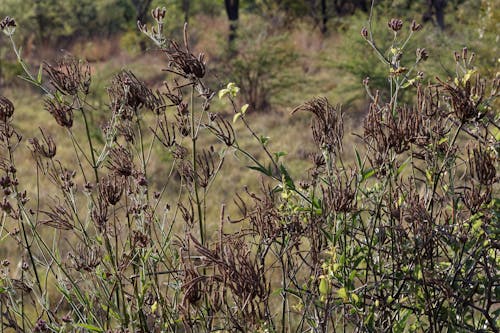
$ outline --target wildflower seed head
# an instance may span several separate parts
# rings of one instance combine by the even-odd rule
[[[485,149],[479,146],[474,148],[471,153],[469,150],[469,164],[470,170],[472,177],[478,180],[480,184],[487,186],[491,185],[497,181],[496,174],[496,166],[497,162],[494,155],[490,153]]]
[[[413,20],[411,24],[411,31],[414,32],[420,31],[422,29],[422,25],[418,23],[414,20]]]
[[[49,226],[56,229],[63,230],[73,230],[73,222],[72,224],[73,218],[72,213],[64,206],[60,204],[56,204],[50,207],[50,211],[42,211],[42,213],[46,215],[49,219],[40,221],[40,224]]]
[[[176,143],[175,143],[172,150],[172,154],[174,158],[180,160],[184,160],[187,156],[188,152],[187,148],[184,147]]]
[[[416,61],[418,62],[422,61],[426,61],[428,58],[429,57],[428,52],[425,48],[417,48],[416,51]]]
[[[7,98],[3,96],[0,96],[0,121],[5,122],[13,115],[14,111],[14,106],[12,102]]]
[[[102,233],[106,232],[107,228],[108,214],[108,204],[104,198],[100,197],[98,201],[95,204],[91,211],[91,218],[99,232]]]
[[[100,264],[102,255],[98,247],[92,247],[83,244],[79,244],[76,250],[75,254],[69,252],[69,256],[73,262],[73,267],[78,271],[85,271],[90,272],[94,271],[96,267]]]
[[[470,210],[471,214],[476,214],[480,210],[483,205],[490,203],[492,199],[491,186],[487,186],[483,188],[480,186],[476,186],[473,184],[471,188],[466,188],[463,194],[463,201],[465,206]]]
[[[39,319],[36,323],[34,327],[33,328],[33,332],[41,333],[42,332],[48,332],[49,330],[49,328],[46,321],[42,319]]]
[[[14,19],[8,16],[7,16],[1,21],[0,22],[0,30],[1,30],[8,36],[12,36],[14,33],[17,25]]]
[[[44,71],[47,75],[52,86],[59,92],[64,95],[75,96],[80,90],[84,95],[88,95],[91,81],[90,68],[89,64],[74,57],[68,56],[58,60],[53,66],[47,62],[44,62]]]
[[[124,182],[121,177],[114,175],[116,176],[109,176],[103,179],[99,184],[99,188],[100,196],[106,200],[112,206],[116,205],[119,201],[122,195],[124,188]]]
[[[197,56],[193,55],[188,49],[184,50],[175,41],[171,41],[169,48],[165,51],[169,59],[169,68],[176,73],[181,76],[194,82],[204,77],[206,72],[206,67],[205,56],[202,52]]]
[[[368,39],[368,29],[365,27],[364,26],[361,30],[361,32],[360,32],[362,37],[366,40]]]
[[[108,168],[112,171],[117,175],[124,177],[128,177],[132,175],[134,168],[132,157],[132,154],[128,150],[121,146],[118,146],[111,149],[109,153],[109,157]]]
[[[395,32],[397,32],[401,30],[403,25],[403,23],[401,19],[392,18],[388,23],[388,27]]]
[[[344,132],[343,121],[343,113],[340,106],[332,106],[326,98],[317,98],[305,103],[293,111],[305,111],[313,113],[314,117],[311,125],[313,134],[313,138],[315,142],[321,149],[325,149],[330,152],[337,152],[341,151]]]
[[[42,134],[42,139],[40,140],[36,137],[28,140],[29,144],[30,142],[32,152],[36,155],[51,159],[56,155],[57,148],[55,143],[53,139],[49,134],[47,137],[41,129],[40,130]]]
[[[164,19],[166,14],[166,9],[165,7],[159,8],[161,7],[156,7],[156,8],[152,10],[151,14],[154,19],[158,22],[163,22]]]
[[[111,85],[108,89],[108,94],[114,111],[120,110],[120,107],[124,106],[132,109],[132,113],[145,106],[156,113],[159,113],[165,109],[165,105],[163,98],[160,94],[154,94],[152,90],[146,87],[144,83],[139,80],[131,71],[124,71],[116,75],[112,80]],[[122,111],[122,117],[127,114],[127,110]],[[124,118],[131,118],[131,114],[130,116]]]
[[[54,118],[59,125],[67,128],[71,128],[73,124],[73,110],[72,106],[66,104],[60,101],[56,98],[49,98],[45,100],[44,107]]]

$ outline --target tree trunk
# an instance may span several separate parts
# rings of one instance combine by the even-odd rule
[[[446,0],[433,0],[432,3],[435,10],[436,19],[437,23],[441,30],[445,30],[444,14],[444,10],[447,4]]]
[[[239,0],[225,0],[225,5],[228,18],[230,22],[229,29],[230,29],[228,39],[230,44],[233,42],[236,37],[237,28],[237,24],[239,17]]]
[[[321,33],[324,34],[327,32],[327,24],[328,18],[327,11],[326,0],[321,0],[321,12],[322,22],[321,29]]]
[[[190,3],[190,0],[182,0],[182,7],[184,14],[184,20],[187,24],[189,20]]]

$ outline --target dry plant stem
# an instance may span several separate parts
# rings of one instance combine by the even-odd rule
[[[51,99],[54,97],[52,93],[44,86],[36,80],[36,78],[32,75],[30,70],[27,65],[22,58],[20,51],[17,47],[14,40],[12,35],[9,35],[9,39],[16,56],[18,63],[22,66],[24,73],[30,78],[20,77],[23,79],[35,85],[44,91],[44,93],[48,95]]]
[[[96,185],[98,183],[99,183],[98,164],[97,166],[95,155],[94,148],[91,136],[89,125],[85,111],[81,105],[78,108],[82,114],[85,126],[85,130],[91,156],[92,162],[91,166],[94,172]]]
[[[441,165],[433,180],[433,183],[431,195],[429,201],[427,205],[427,209],[430,213],[432,217],[432,215],[434,203],[434,197],[437,190],[438,184],[440,180],[442,173],[444,169],[447,164],[447,161],[455,143],[465,123],[461,122],[460,121],[460,125],[457,128],[454,134],[450,143],[449,149],[448,149]]]
[[[192,149],[192,157],[193,171],[196,176],[197,173],[196,145],[198,136],[195,130],[195,125],[194,100],[194,92],[195,88],[193,84],[191,88],[190,99],[190,113]],[[195,178],[194,182],[194,193],[196,202],[199,224],[201,245],[205,245],[205,225],[203,219],[203,215],[201,202],[199,197],[198,188],[198,182]]]
[[[30,259],[31,265],[36,279],[36,283],[39,290],[40,294],[43,294],[43,292],[40,278],[38,273],[36,260],[35,261],[31,246],[31,242],[28,239],[28,237],[22,216],[19,216],[18,223],[22,232],[24,242],[24,246],[27,252]],[[8,146],[9,160],[12,166],[15,168],[15,163],[13,153],[13,148],[9,137],[7,144]],[[16,197],[18,199],[20,194],[17,185],[14,185],[14,189]],[[21,202],[17,199],[18,210],[20,211],[23,206]]]
[[[259,143],[261,147],[269,158],[275,170],[279,170],[279,168],[277,164],[272,155],[267,148],[261,141],[255,132],[251,127],[245,117],[245,115],[243,115],[239,118],[241,118],[244,124],[247,129],[251,134]],[[229,99],[232,105],[234,112],[237,113],[237,110],[236,105],[232,97],[230,96],[229,95]]]

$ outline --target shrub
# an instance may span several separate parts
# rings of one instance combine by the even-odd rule
[[[241,26],[238,31],[239,37],[230,48],[225,56],[224,67],[220,69],[224,75],[237,83],[241,88],[242,97],[250,106],[253,111],[267,111],[273,102],[280,102],[279,96],[281,91],[292,88],[298,81],[297,75],[289,67],[298,57],[293,48],[293,44],[289,41],[288,34],[273,34],[268,30],[262,28],[260,23],[248,23]]]
[[[498,331],[498,201],[498,128],[495,122],[499,81],[486,82],[471,65],[471,53],[467,48],[455,53],[456,77],[425,86],[396,52],[407,52],[406,46],[399,48],[402,28],[418,33],[420,25],[391,18],[388,25],[394,40],[387,51],[374,49],[388,74],[388,96],[381,96],[364,82],[371,101],[362,129],[363,146],[352,150],[353,163],[345,159],[343,111],[324,98],[314,98],[294,110],[311,115],[312,138],[317,148],[300,182],[291,178],[281,153],[268,150],[266,137],[254,132],[243,108],[235,102],[239,89],[233,82],[216,94],[205,83],[206,66],[204,54],[193,55],[186,36],[183,44],[168,39],[161,33],[165,11],[159,8],[153,11],[156,27],[139,27],[169,59],[166,70],[175,76],[159,91],[151,90],[129,70],[118,73],[108,87],[110,119],[101,131],[102,144],[93,139],[87,99],[92,88],[88,63],[67,57],[54,64],[46,63],[37,75],[31,72],[13,44],[26,79],[44,92],[44,109],[49,112],[73,145],[76,164],[68,165],[59,160],[56,141],[43,129],[29,143],[37,176],[35,196],[28,196],[29,182],[19,178],[15,159],[23,137],[13,124],[16,115],[14,103],[0,96],[0,159],[3,223],[1,240],[11,239],[22,258],[19,271],[7,260],[2,260],[0,292],[1,327],[21,331],[187,331],[306,331],[329,332],[338,330],[377,331]],[[222,165],[234,152],[245,157],[250,169],[263,175],[261,190],[245,189],[234,194],[235,214],[222,204],[218,229],[213,238],[208,233],[207,199],[216,189],[212,187],[215,177],[224,177]],[[234,122],[241,122],[263,151],[261,160],[242,147],[231,121],[208,110],[215,95],[232,105]],[[165,159],[165,174],[151,174],[154,147],[163,147],[173,159]],[[402,104],[398,96],[405,89],[416,96],[412,105]],[[12,39],[14,19],[4,18],[0,27]],[[370,30],[364,28],[361,36],[375,49]],[[177,175],[180,183],[175,194],[168,190]],[[204,148],[204,141],[216,138],[218,143]],[[50,193],[44,183],[51,182],[58,190]],[[418,65],[424,54],[420,51],[412,62]],[[241,229],[229,232],[229,224]]]

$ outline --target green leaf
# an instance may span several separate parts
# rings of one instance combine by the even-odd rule
[[[233,123],[234,123],[243,115],[240,113],[236,113],[233,117]]]
[[[41,63],[39,69],[37,77],[37,81],[40,85],[42,82],[43,66],[43,63]]]
[[[286,154],[288,153],[281,151],[274,153],[276,160],[279,160],[280,157],[288,155]]]
[[[358,295],[354,293],[351,293],[351,297],[353,301],[354,305],[355,304],[359,303],[360,299]]]
[[[261,144],[265,146],[269,142],[270,138],[271,137],[266,136],[262,136],[262,134],[259,139],[261,143]]]
[[[249,106],[249,104],[246,104],[242,106],[240,110],[241,115],[242,114],[245,114]]]
[[[363,172],[363,167],[361,159],[358,151],[356,150],[355,149],[356,160],[360,171]]]
[[[295,187],[294,183],[287,170],[283,164],[281,164],[279,168],[282,176],[284,177],[285,183],[289,189],[295,189]]]
[[[403,89],[407,88],[412,85],[415,81],[415,79],[412,79],[408,80],[405,84],[404,83],[402,87]]]
[[[375,169],[370,169],[362,173],[362,181],[363,181],[372,177],[376,173]]]
[[[476,73],[476,70],[475,69],[471,69],[467,71],[467,72],[462,79],[462,83],[465,85],[466,82],[470,80],[471,76]]]
[[[218,96],[220,100],[221,99],[230,92],[229,91],[228,89],[222,89],[218,92]]]
[[[247,168],[258,171],[266,175],[267,176],[271,177],[273,175],[267,169],[262,166],[247,166]]]
[[[438,141],[437,145],[440,145],[448,141],[448,137],[444,137],[442,138]]]
[[[433,184],[433,178],[432,171],[428,169],[426,171],[426,178],[429,184]]]
[[[83,328],[89,330],[93,332],[104,332],[104,330],[96,326],[88,324],[78,323],[80,324],[76,324],[75,326]]]
[[[410,162],[410,158],[409,158],[399,167],[398,167],[397,171],[397,175],[401,174],[401,173],[406,167],[409,163]]]
[[[328,295],[330,287],[329,284],[328,280],[324,277],[323,277],[320,282],[319,286],[319,290],[320,294],[324,296]]]
[[[337,296],[341,298],[343,302],[348,302],[348,296],[346,288],[339,288],[337,292]]]

